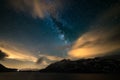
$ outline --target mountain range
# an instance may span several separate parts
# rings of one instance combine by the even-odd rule
[[[120,61],[119,59],[115,59],[101,58],[95,58],[93,59],[82,59],[74,61],[68,60],[70,59],[65,59],[61,61],[54,63],[50,65],[44,69],[40,70],[40,72],[45,72],[54,73],[52,72],[57,73],[120,73]]]

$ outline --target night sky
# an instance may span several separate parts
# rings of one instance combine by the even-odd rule
[[[0,63],[10,68],[25,69],[40,69],[45,67],[51,63],[54,62],[58,61],[65,58],[76,59],[87,58],[91,58],[112,55],[119,55],[120,47],[120,0],[0,0],[0,49],[6,56],[4,56],[1,60],[0,58]],[[1,56],[4,54],[0,55]]]

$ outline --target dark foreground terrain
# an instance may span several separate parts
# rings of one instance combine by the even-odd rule
[[[18,70],[14,69],[9,69],[0,64],[0,72],[16,72]]]
[[[116,75],[112,74],[106,74],[108,75],[102,74],[74,74],[60,73],[46,73],[32,72],[7,72],[3,73],[0,73],[0,80],[120,80],[120,79],[119,75],[115,74]]]
[[[74,61],[68,60],[66,60],[66,59],[52,64],[47,67],[46,69],[40,70],[40,72],[49,72],[64,73],[120,73],[120,61],[119,59],[115,60],[117,59],[106,59],[100,58],[97,58],[93,59],[83,59]]]

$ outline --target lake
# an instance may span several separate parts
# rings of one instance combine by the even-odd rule
[[[0,80],[114,80],[112,79],[116,80],[120,80],[119,75],[117,74],[71,74],[63,73],[65,74],[59,73],[46,73],[32,72],[2,72],[4,73],[0,73]]]

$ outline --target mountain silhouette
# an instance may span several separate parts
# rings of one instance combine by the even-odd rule
[[[7,68],[0,64],[0,72],[13,72],[18,70],[15,69],[11,69]]]
[[[48,72],[53,73],[51,72],[60,73],[120,73],[120,60],[118,59],[101,58],[100,58],[96,58],[92,59],[82,59],[74,61],[68,60],[70,59],[65,59],[61,61],[54,63],[50,65],[44,69],[40,70],[40,72]]]

